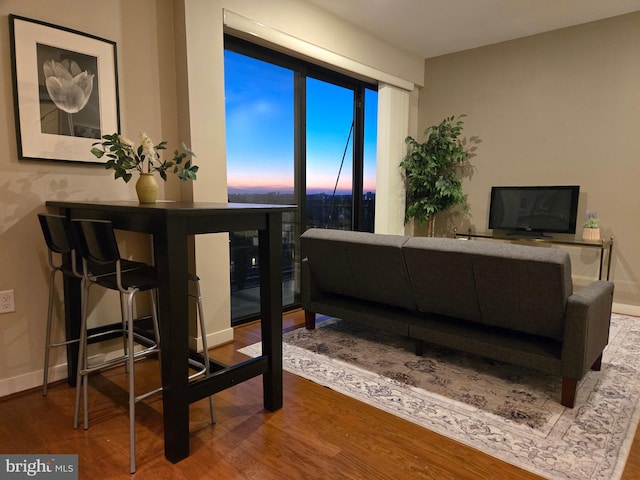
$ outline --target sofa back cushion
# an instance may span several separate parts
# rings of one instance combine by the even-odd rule
[[[568,254],[558,249],[493,242],[469,241],[444,238],[412,238],[405,245],[405,257],[418,308],[422,311],[455,317],[559,340],[563,338],[565,309],[567,300],[572,291],[570,260]]]
[[[303,255],[307,257],[311,273],[321,292],[345,295],[360,299],[411,309],[416,309],[403,255],[402,248],[407,240],[405,236],[376,234],[360,232],[320,229],[309,229],[301,237],[301,247]]]
[[[476,322],[482,321],[476,290],[476,285],[473,267],[473,257],[463,248],[462,242],[446,238],[424,237],[414,237],[407,241],[403,249],[406,264],[412,286],[417,307],[422,312],[438,314]]]
[[[567,301],[572,292],[571,266],[568,253],[555,248],[492,243],[487,254],[478,256],[474,261],[474,271],[483,323],[517,330],[562,341],[564,334],[564,318]],[[487,242],[470,242],[482,244]]]

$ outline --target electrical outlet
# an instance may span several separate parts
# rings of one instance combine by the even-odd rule
[[[15,312],[14,290],[9,290],[5,291],[0,291],[0,314],[5,313]]]

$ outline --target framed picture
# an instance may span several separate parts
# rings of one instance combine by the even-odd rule
[[[9,15],[17,140],[19,158],[94,163],[106,163],[90,154],[91,146],[104,135],[120,131],[117,71],[116,42],[66,28],[14,15]]]

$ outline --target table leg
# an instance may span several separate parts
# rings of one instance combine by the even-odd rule
[[[274,411],[282,407],[283,400],[282,381],[282,261],[281,257],[282,243],[282,215],[278,214],[269,214],[267,228],[258,232],[259,238],[260,297],[261,305],[261,324],[263,356],[268,356],[268,372],[263,375],[264,406],[267,410]]]
[[[184,218],[168,219],[164,226],[154,233],[154,253],[159,282],[158,295],[158,309],[161,345],[161,368],[162,372],[165,457],[175,463],[189,456],[189,409],[188,386],[188,323],[187,319],[188,305],[188,287],[187,282],[188,262],[186,224]]]
[[[600,251],[599,271],[599,275],[598,280],[602,280],[603,268],[603,263],[605,250],[604,246],[603,246]]]
[[[606,280],[608,281],[610,280],[611,268],[612,255],[613,247],[613,235],[610,240],[611,242],[609,246],[607,262],[607,275]]]
[[[80,335],[81,319],[81,291],[80,280],[64,275],[63,277],[65,324],[65,332],[67,340],[78,339]],[[67,382],[69,386],[76,387],[76,379],[78,355],[78,343],[72,343],[67,345],[66,351],[67,357],[67,369],[68,375]]]

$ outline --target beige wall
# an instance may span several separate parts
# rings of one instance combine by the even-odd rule
[[[476,168],[471,179],[465,179],[464,188],[470,204],[470,219],[457,218],[453,223],[440,222],[441,234],[443,229],[475,227],[479,231],[487,228],[489,191],[492,185],[580,184],[581,188],[578,220],[580,229],[587,209],[598,211],[604,235],[615,235],[612,273],[615,284],[615,303],[633,306],[628,311],[640,313],[640,225],[637,220],[640,203],[640,195],[637,184],[640,177],[640,144],[636,140],[640,130],[640,12],[619,17],[427,60],[425,88],[419,94],[419,131],[445,117],[465,113],[465,136],[479,135],[482,141],[472,162]],[[578,284],[583,284],[597,272],[597,256],[595,252],[571,248],[573,270]]]
[[[0,4],[0,82],[0,190],[0,290],[15,290],[16,313],[0,315],[0,396],[36,386],[41,382],[46,311],[47,279],[46,251],[36,219],[46,200],[135,199],[133,185],[114,181],[102,166],[19,160],[17,156],[9,50],[8,14],[14,14],[63,26],[117,41],[122,134],[133,138],[143,129],[156,141],[167,140],[171,146],[183,140],[193,147],[201,168],[193,188],[170,182],[160,193],[160,198],[224,201],[226,197],[226,175],[222,39],[223,35],[222,12],[225,8],[341,55],[417,84],[423,81],[424,62],[358,31],[351,25],[299,0],[3,0]],[[197,270],[202,279],[211,345],[230,338],[229,313],[228,240],[223,236],[197,238]],[[106,294],[92,303],[92,322],[104,323],[117,311],[117,299]],[[142,255],[147,249],[149,240],[145,236],[118,232],[123,251]],[[59,365],[52,378],[63,378],[65,358],[60,350],[53,361]],[[58,292],[57,311],[61,312]]]
[[[47,200],[135,199],[133,183],[114,182],[103,166],[18,159],[13,107],[13,97],[8,24],[8,14],[14,14],[90,33],[117,42],[121,121],[122,133],[134,138],[139,130],[144,130],[156,141],[167,140],[172,146],[178,143],[177,126],[176,79],[174,71],[173,18],[171,0],[138,0],[134,2],[70,0],[54,2],[46,0],[6,0],[0,3],[0,62],[2,72],[0,76],[0,175],[2,179],[0,191],[0,290],[14,289],[15,293],[16,313],[0,315],[0,395],[37,385],[41,380],[46,312],[47,278],[46,252],[35,214],[45,210],[43,204]],[[91,322],[101,322],[119,310],[117,298],[108,294],[101,296],[95,292]],[[124,233],[119,237],[123,248],[130,253],[143,253],[148,244],[145,236]],[[171,181],[161,193],[164,198],[180,198],[179,184]],[[59,348],[54,357],[54,364],[65,360],[63,353]],[[65,369],[54,371],[54,379]],[[58,300],[57,311],[61,312]]]

